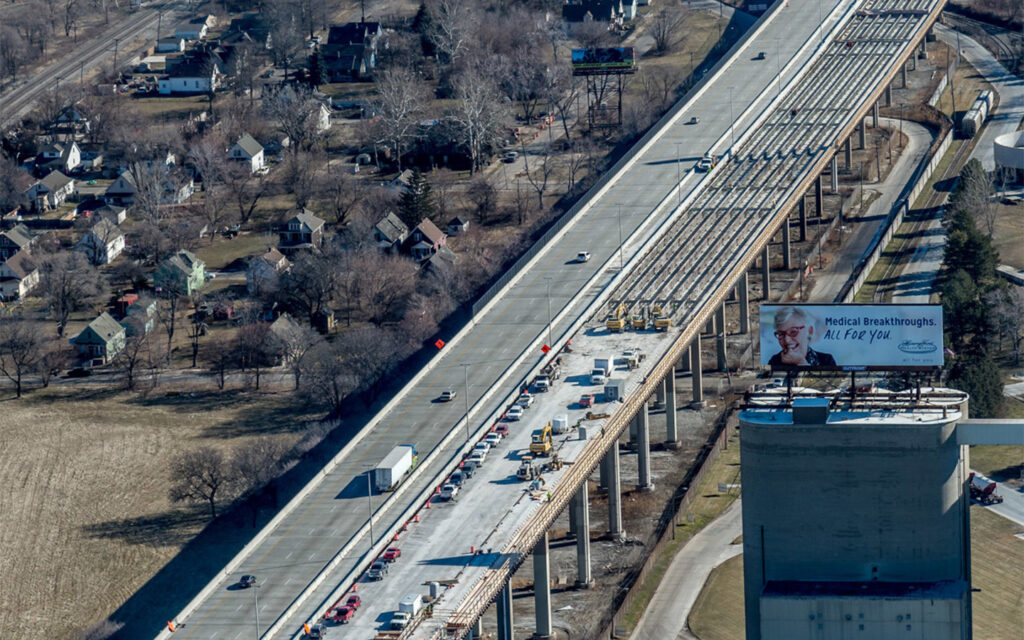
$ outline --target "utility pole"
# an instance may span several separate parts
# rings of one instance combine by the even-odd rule
[[[369,527],[369,535],[370,549],[373,549],[375,538],[373,531],[373,525],[372,518],[373,514],[372,495],[372,478],[374,473],[372,468],[368,473],[367,477],[368,489],[368,511],[369,515],[368,519]]]
[[[119,39],[115,37],[114,42],[115,46],[114,51],[113,72],[115,76],[115,84],[116,82],[116,77],[118,74],[117,60],[118,56],[118,47]]]

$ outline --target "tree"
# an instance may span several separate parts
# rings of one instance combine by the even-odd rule
[[[426,102],[426,92],[420,79],[407,67],[398,67],[386,70],[381,74],[376,86],[379,96],[379,114],[380,142],[390,148],[394,155],[394,160],[400,171],[402,167],[402,157],[406,144],[410,140],[421,117],[423,106]]]
[[[233,344],[224,342],[215,342],[204,350],[205,361],[209,366],[211,371],[215,374],[218,388],[220,390],[224,390],[226,383],[226,376],[228,371],[231,367],[235,360],[235,354],[233,350]]]
[[[289,462],[287,446],[271,436],[262,436],[235,449],[231,456],[231,467],[234,471],[241,494],[246,499],[252,514],[252,526],[256,527],[258,514],[262,503],[259,493],[284,470]]]
[[[989,294],[986,300],[986,307],[994,309],[995,313],[995,321],[1001,334],[1009,337],[1013,346],[1015,361],[1015,365],[1019,366],[1021,345],[1024,341],[1024,291],[1018,287],[1013,287],[1008,289],[995,291]]]
[[[666,53],[674,47],[683,32],[683,26],[686,16],[685,11],[678,7],[666,7],[655,14],[648,33],[654,41],[655,50],[660,54]]]
[[[158,358],[154,351],[154,346],[151,332],[146,332],[145,321],[141,318],[136,316],[128,318],[128,334],[126,338],[124,348],[116,355],[115,362],[121,367],[125,380],[125,385],[128,390],[135,390],[140,369],[154,366]]]
[[[48,347],[49,340],[45,337],[41,326],[37,323],[26,321],[20,317],[0,319],[0,372],[14,383],[17,399],[22,397],[23,377],[36,370]]]
[[[322,103],[314,97],[311,91],[300,87],[296,88],[291,85],[287,85],[264,100],[264,108],[269,118],[274,120],[291,141],[290,148],[293,154],[301,150],[307,151],[323,137],[320,118]]]
[[[310,324],[314,322],[318,313],[330,304],[336,293],[339,274],[339,268],[335,255],[329,251],[323,254],[302,253],[294,261],[291,269],[280,276],[278,291],[284,305],[295,312],[306,316]]]
[[[200,338],[206,334],[207,330],[207,325],[205,321],[205,315],[200,312],[200,308],[203,304],[204,297],[198,292],[193,292],[190,298],[193,311],[190,317],[189,331],[188,335],[190,343],[192,356],[192,368],[196,368],[200,347]]]
[[[371,248],[352,257],[348,265],[353,277],[352,286],[352,300],[357,301],[366,319],[379,326],[386,322],[399,319],[404,312],[404,308],[415,290],[417,267],[413,262],[405,258],[387,254]]]
[[[352,213],[360,208],[364,200],[366,188],[363,182],[346,171],[331,170],[328,166],[328,170],[317,175],[314,190],[316,195],[315,199],[320,210],[339,227],[343,227],[347,224]]]
[[[370,406],[377,398],[387,382],[387,376],[398,363],[401,355],[401,343],[393,331],[362,328],[346,332],[339,336],[337,344],[341,356],[351,371],[356,383],[356,388],[362,391],[366,405]]]
[[[279,350],[283,361],[293,374],[295,391],[300,388],[301,376],[304,369],[304,361],[323,341],[323,337],[310,327],[296,323],[294,330],[279,338]]]
[[[418,169],[414,169],[408,184],[401,194],[399,205],[398,215],[407,226],[412,229],[425,219],[430,219],[436,215],[437,209],[432,193],[430,184],[426,177]]]
[[[339,414],[344,401],[355,388],[357,383],[350,365],[345,361],[343,346],[324,342],[314,348],[302,364],[303,370],[300,389],[311,402],[327,406],[334,415]]]
[[[73,312],[97,307],[109,295],[105,281],[84,255],[77,251],[56,253],[46,257],[42,262],[40,282],[36,292],[41,297],[48,308],[51,317],[56,320],[58,337],[63,337],[69,316]]]
[[[20,205],[25,204],[25,192],[31,184],[31,176],[25,171],[20,168],[16,162],[0,151],[0,214],[6,214]]]
[[[497,191],[487,178],[482,175],[477,175],[470,183],[466,189],[465,195],[471,206],[474,214],[480,223],[484,223],[487,219],[493,215],[498,206],[498,196]]]
[[[470,44],[470,38],[475,20],[473,6],[464,0],[434,0],[428,8],[430,20],[425,23],[427,37],[436,49],[443,64],[449,67],[454,67],[458,59]]]
[[[275,365],[280,355],[280,342],[269,328],[269,324],[264,322],[258,322],[242,326],[236,335],[233,345],[238,365],[242,372],[250,371],[253,376],[256,391],[260,389],[261,374],[264,369]]]
[[[544,210],[543,196],[547,189],[548,183],[555,170],[555,162],[550,151],[549,145],[543,145],[538,157],[534,162],[534,168],[530,169],[529,154],[524,142],[522,145],[522,155],[524,162],[524,172],[530,185],[534,188],[538,196],[538,206],[540,210]]]
[[[480,65],[475,65],[462,71],[454,81],[455,95],[459,101],[452,115],[462,131],[462,142],[470,155],[470,169],[471,175],[481,166],[485,149],[489,147],[496,137],[499,124],[503,115],[503,109],[494,80]]]
[[[950,385],[969,394],[971,416],[979,418],[991,418],[1000,415],[1003,402],[1003,384],[998,367],[990,355],[986,352],[970,351],[956,357],[950,370],[948,380]]]
[[[307,77],[309,84],[313,87],[318,87],[328,83],[328,76],[323,54],[321,49],[317,48],[314,54],[309,57],[309,72]]]
[[[259,174],[253,174],[249,167],[242,163],[233,163],[226,168],[223,180],[228,197],[233,201],[237,208],[238,218],[242,224],[247,224],[254,213],[259,202],[267,192],[268,186],[267,181]]]
[[[977,159],[972,159],[964,167],[960,173],[956,188],[950,198],[949,208],[956,212],[965,212],[981,220],[985,225],[987,234],[991,238],[995,231],[996,209],[993,205],[991,197],[993,192],[992,182],[980,163]]]
[[[203,446],[191,450],[182,452],[172,457],[170,465],[170,478],[172,485],[169,491],[169,497],[172,502],[205,502],[209,504],[211,519],[216,518],[216,505],[218,497],[228,492],[231,486],[231,474],[223,454],[218,450],[208,446]]]

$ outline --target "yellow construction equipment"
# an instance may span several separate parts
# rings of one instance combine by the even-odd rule
[[[651,310],[651,313],[654,319],[653,323],[656,330],[667,330],[671,325],[671,319],[664,313],[659,305],[654,305]]]
[[[553,447],[552,428],[550,422],[540,429],[534,430],[531,436],[530,453],[539,456],[544,456],[548,455]]]
[[[635,315],[630,318],[631,323],[633,330],[642,330],[646,329],[647,325],[647,321],[645,316],[642,311],[639,315]]]
[[[561,469],[565,465],[573,464],[570,462],[564,461],[559,457],[557,452],[553,452],[551,458],[541,471],[556,471]]]
[[[627,311],[624,304],[620,303],[616,309],[606,318],[606,327],[609,331],[622,332],[625,327],[625,318]]]

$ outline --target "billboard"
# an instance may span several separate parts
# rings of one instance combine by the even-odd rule
[[[631,73],[635,71],[635,56],[633,47],[613,47],[609,48],[597,48],[575,49],[571,50],[571,60],[574,75],[598,75],[612,73]]]
[[[943,363],[943,338],[942,309],[940,305],[855,305],[796,304],[792,305],[761,305],[759,314],[760,325],[761,364],[776,370],[799,370],[850,371],[880,369],[913,369],[941,367]]]

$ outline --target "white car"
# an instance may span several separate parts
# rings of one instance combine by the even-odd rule
[[[439,400],[443,402],[447,402],[453,400],[456,396],[456,391],[452,389],[446,389],[440,394]]]
[[[577,254],[576,262],[581,263],[588,262],[591,258],[590,252],[586,251],[582,251]]]
[[[506,415],[506,419],[510,421],[517,421],[521,419],[524,411],[522,406],[516,405],[509,409]]]
[[[485,454],[489,453],[490,448],[490,444],[485,441],[476,443],[473,451],[480,451]]]
[[[491,448],[495,447],[501,442],[502,436],[495,432],[491,432],[486,436],[485,441]]]
[[[525,409],[531,407],[535,399],[533,395],[527,392],[523,392],[519,397],[517,401],[517,404]]]
[[[699,160],[696,166],[696,170],[700,172],[707,172],[711,170],[715,165],[713,158],[709,155],[705,154],[700,161]]]
[[[442,486],[439,496],[441,500],[451,500],[455,498],[459,491],[459,487],[456,485],[451,483],[447,483]]]
[[[469,462],[473,464],[475,468],[482,466],[487,455],[480,451],[475,450],[471,454],[467,460]]]

